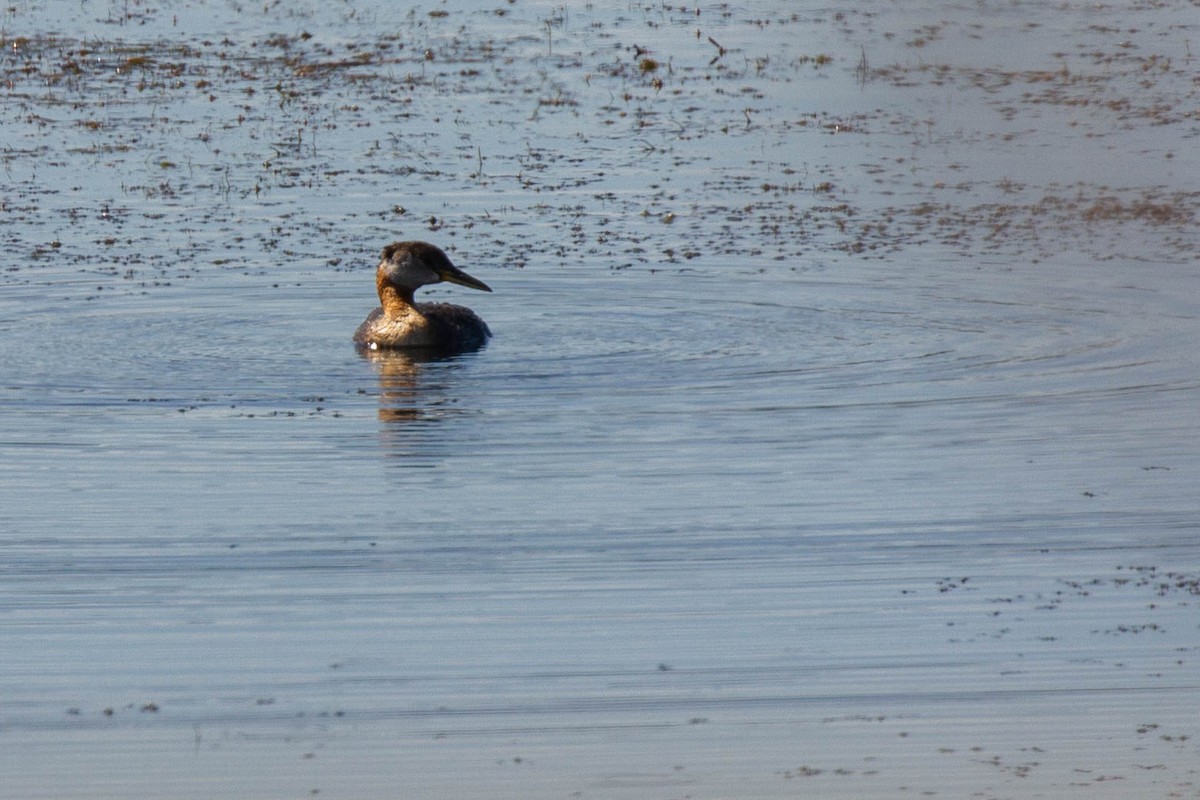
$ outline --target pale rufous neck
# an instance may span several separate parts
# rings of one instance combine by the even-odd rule
[[[384,270],[378,270],[376,279],[377,291],[381,305],[385,313],[390,316],[401,316],[412,309],[414,301],[412,290],[397,286],[389,280]]]

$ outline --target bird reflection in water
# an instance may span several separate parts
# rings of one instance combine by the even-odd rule
[[[430,382],[433,375],[428,368],[431,363],[450,361],[453,357],[422,350],[360,350],[361,356],[375,367],[379,380],[379,419],[384,422],[393,423],[436,422],[445,417],[448,409],[436,391],[439,386],[438,382]]]

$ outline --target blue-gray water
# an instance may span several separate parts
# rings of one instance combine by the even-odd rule
[[[1179,8],[1020,4],[699,6],[460,2],[398,8],[382,3],[243,4],[196,2],[15,4],[4,10],[0,310],[0,797],[350,798],[1199,797],[1200,414],[1200,304],[1197,300],[1195,15]],[[377,251],[397,238],[428,238],[496,292],[434,287],[426,295],[472,306],[497,334],[485,350],[439,362],[356,354],[348,337],[372,306]]]

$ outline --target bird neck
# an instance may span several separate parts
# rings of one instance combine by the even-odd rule
[[[390,316],[402,316],[412,311],[414,307],[413,290],[403,287],[399,287],[390,281],[381,273],[377,277],[377,290],[381,305],[385,313]]]

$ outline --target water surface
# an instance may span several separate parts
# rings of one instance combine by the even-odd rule
[[[1196,158],[1195,19],[1173,7],[946,3],[926,8],[508,3],[243,5],[198,0],[160,4],[73,2],[4,10],[3,241],[0,329],[0,795],[31,798],[381,797],[1197,797],[1197,445]],[[433,240],[496,293],[434,287],[427,295],[473,306],[497,334],[485,350],[444,360],[356,354],[348,337],[370,308],[377,251],[398,237]]]

